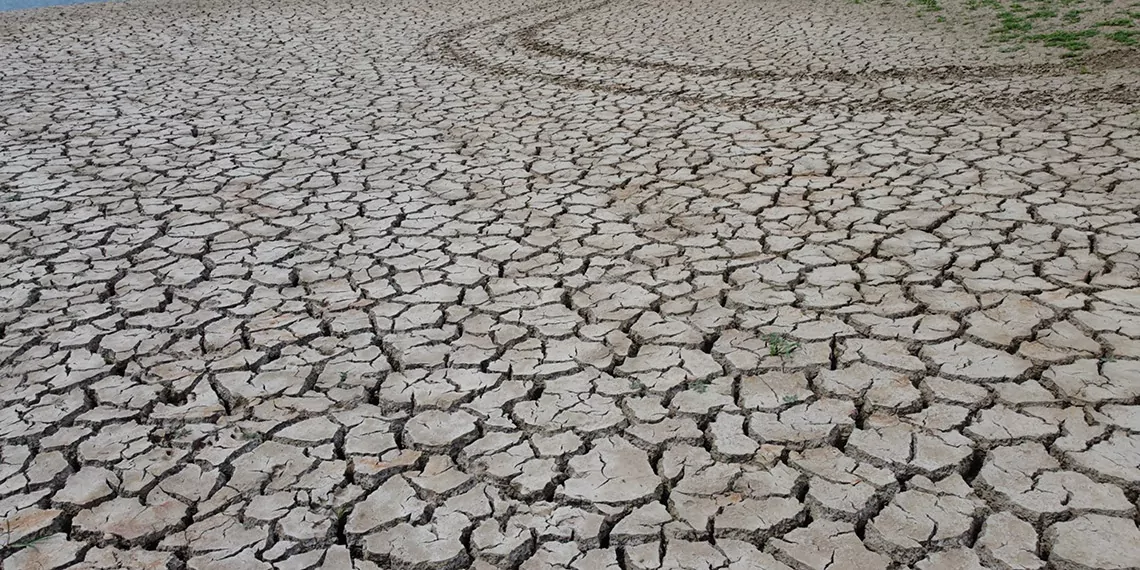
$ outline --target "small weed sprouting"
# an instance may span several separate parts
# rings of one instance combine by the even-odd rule
[[[919,7],[921,12],[934,12],[941,11],[942,9],[937,0],[911,0],[911,4]]]
[[[1047,9],[1038,10],[1025,16],[1028,19],[1045,19],[1054,18],[1058,15],[1055,10]]]
[[[15,550],[19,550],[30,547],[34,548],[36,544],[46,539],[48,536],[41,536],[27,539],[15,542],[11,542],[12,535],[11,520],[6,518],[4,522],[5,543],[0,546],[0,548],[7,548]]]
[[[711,383],[707,380],[700,381],[694,382],[691,386],[694,391],[702,394],[706,392],[710,384]]]
[[[644,390],[646,386],[640,380],[634,379],[629,380],[629,387],[633,390],[640,391]]]
[[[779,334],[773,333],[767,336],[766,341],[770,356],[786,356],[791,354],[800,347],[799,343],[788,339]]]
[[[799,397],[792,395],[785,395],[783,398],[783,402],[786,404],[793,404],[799,402]]]
[[[1062,20],[1068,23],[1078,23],[1081,19],[1080,15],[1083,11],[1075,9],[1067,12],[1062,16]]]
[[[1136,31],[1126,30],[1118,30],[1104,35],[1108,39],[1129,46],[1135,46],[1140,45],[1140,39],[1137,38],[1138,33]]]
[[[35,538],[4,545],[4,547],[16,550],[20,550],[26,548],[36,548],[37,544],[45,540],[48,536],[43,536]]]

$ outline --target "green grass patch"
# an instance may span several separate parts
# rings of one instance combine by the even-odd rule
[[[1072,42],[1079,41],[1098,35],[1098,30],[1090,30],[1072,31],[1058,31],[1045,34],[1031,35],[1028,39],[1041,42],[1050,47],[1060,47]]]
[[[1054,18],[1057,16],[1057,12],[1055,10],[1047,9],[1038,10],[1025,16],[1025,18],[1030,19],[1043,19]]]
[[[997,14],[999,22],[998,33],[1025,32],[1032,29],[1032,24],[1026,20],[1026,19],[1008,11]]]
[[[1062,16],[1063,20],[1068,23],[1078,23],[1081,19],[1080,15],[1083,11],[1075,9],[1067,12]]]
[[[1062,57],[1073,57],[1090,48],[1090,44],[1086,40],[1099,34],[1097,30],[1089,29],[1078,31],[1060,31],[1029,36],[1025,39],[1032,41],[1039,42],[1048,47],[1062,48],[1068,50]]]
[[[1129,30],[1118,30],[1107,34],[1104,36],[1108,39],[1125,45],[1132,46],[1140,45],[1140,39],[1137,38],[1137,32]]]

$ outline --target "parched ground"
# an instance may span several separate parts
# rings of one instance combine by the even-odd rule
[[[1140,568],[1140,64],[1121,20],[1082,47],[1022,34],[995,40],[990,28],[1003,6],[855,3],[833,0],[279,0],[134,1],[0,14],[0,541],[3,569],[319,569],[1127,570]],[[1120,2],[1087,8],[1104,19],[1138,9]]]

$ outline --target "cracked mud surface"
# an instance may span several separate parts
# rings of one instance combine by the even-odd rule
[[[1034,50],[1004,54],[875,6],[818,1],[400,2],[132,2],[0,15],[0,513],[4,569],[454,569],[1073,570],[1140,568],[1140,117],[1135,57],[1107,58],[1082,75]]]

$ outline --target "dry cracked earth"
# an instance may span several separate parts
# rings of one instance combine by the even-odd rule
[[[543,3],[526,0],[137,1],[0,14],[0,540],[4,569],[380,570],[385,569],[1127,570],[1140,568],[1140,68],[1127,51],[1063,66],[1035,48],[1011,53],[985,47],[970,30],[931,26],[907,8],[817,0],[621,0]]]

